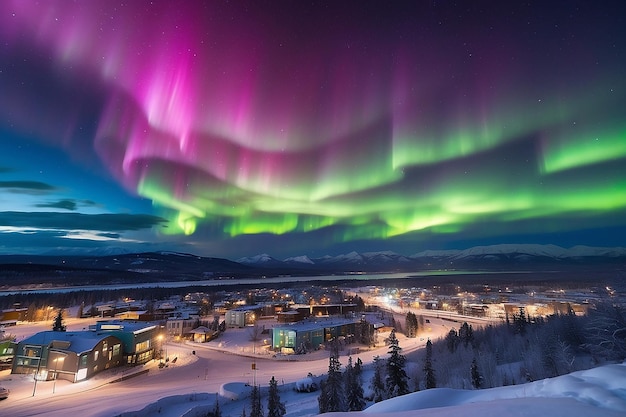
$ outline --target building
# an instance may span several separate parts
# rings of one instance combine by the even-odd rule
[[[0,340],[0,369],[3,369],[12,363],[15,353],[17,343],[12,340],[7,339],[3,340]]]
[[[186,319],[180,318],[175,318],[173,319],[168,319],[165,324],[166,332],[168,337],[172,338],[177,340],[183,338],[183,339],[192,337],[192,330],[198,326],[199,320],[190,318]]]
[[[200,326],[190,331],[194,342],[201,343],[207,342],[213,339],[218,332],[211,330],[205,326]]]
[[[88,378],[99,372],[123,364],[123,352],[121,340],[113,335],[84,331],[65,332],[53,331],[45,331],[36,334],[18,343],[13,363],[12,374],[35,374],[38,380],[64,379],[75,382]]]
[[[12,326],[16,325],[18,321],[26,321],[27,309],[25,308],[14,308],[0,311],[0,326],[4,327],[8,326]]]
[[[164,341],[164,336],[159,326],[153,323],[119,320],[111,320],[107,321],[98,321],[95,326],[90,326],[90,330],[102,334],[110,334],[120,339],[122,342],[126,364],[131,365],[143,364],[154,358]]]
[[[321,345],[330,341],[336,338],[341,339],[345,338],[350,339],[355,335],[356,327],[361,324],[361,319],[331,319],[325,320],[301,322],[288,325],[278,325],[272,329],[272,348],[277,351],[297,351],[303,348],[306,350],[312,350],[319,349]]]
[[[154,358],[161,347],[164,339],[159,326],[148,322],[115,321],[99,321],[87,331],[64,332],[60,331],[48,331],[40,332],[19,342],[16,347],[12,368],[13,374],[35,374],[38,380],[63,379],[76,382],[89,378],[97,373],[113,367],[124,365],[135,365],[145,363]]]
[[[247,306],[244,306],[229,310],[225,314],[225,322],[227,327],[239,327],[239,328],[254,324],[256,320],[260,315],[262,310],[262,306],[256,305],[251,305]]]

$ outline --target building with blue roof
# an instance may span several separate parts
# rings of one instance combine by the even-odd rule
[[[34,374],[37,380],[63,379],[76,382],[89,378],[97,373],[113,367],[145,363],[154,358],[160,345],[160,326],[149,323],[118,321],[100,321],[87,331],[42,331],[17,343],[11,373],[20,374]]]

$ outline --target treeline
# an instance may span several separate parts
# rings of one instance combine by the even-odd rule
[[[599,304],[585,316],[577,316],[573,313],[545,317],[528,317],[523,307],[503,324],[475,329],[466,322],[450,330],[446,336],[435,341],[427,340],[425,348],[405,356],[401,354],[401,349],[394,329],[386,341],[389,347],[387,359],[376,358],[369,373],[373,375],[365,381],[360,359],[353,365],[351,357],[342,371],[337,350],[331,351],[328,374],[323,380],[318,400],[320,413],[331,412],[356,411],[364,409],[368,402],[377,402],[416,391],[439,387],[466,389],[477,389],[519,384],[590,368],[605,362],[623,361],[626,357],[626,308],[608,303]],[[422,337],[427,334],[420,325],[420,317],[408,312],[405,327],[409,336],[417,335]]]
[[[529,317],[522,308],[502,325],[474,329],[465,322],[458,329],[451,329],[445,338],[433,341],[430,360],[427,351],[416,351],[410,358],[414,365],[409,373],[412,378],[414,390],[426,388],[425,364],[430,361],[430,368],[437,387],[459,388],[464,389],[493,387],[518,384],[561,375],[578,370],[587,369],[601,363],[626,359],[626,310],[622,307],[603,302],[584,316],[577,316],[573,313],[546,317]]]

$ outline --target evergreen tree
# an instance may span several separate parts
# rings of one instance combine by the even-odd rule
[[[408,378],[404,368],[406,361],[405,357],[400,353],[401,349],[394,330],[392,329],[389,339],[390,344],[389,355],[386,366],[387,374],[385,382],[388,398],[392,398],[397,396],[406,394],[410,392],[408,388]]]
[[[58,331],[62,332],[66,331],[66,327],[63,322],[63,309],[60,309],[57,314],[54,320],[52,330],[54,331]]]
[[[418,321],[417,316],[413,313],[409,311],[406,315],[405,323],[406,331],[406,336],[410,338],[414,338],[417,337],[418,325]]]
[[[482,384],[482,379],[483,379],[479,372],[476,358],[473,358],[473,360],[470,369],[472,385],[475,389],[477,389],[481,388]]]
[[[470,324],[469,326],[467,322],[464,322],[461,326],[458,334],[461,341],[463,341],[464,345],[465,346],[466,346],[470,343],[472,343],[474,338],[472,326]]]
[[[285,415],[286,411],[285,404],[280,401],[280,397],[278,389],[277,381],[275,379],[273,375],[269,383],[268,399],[267,406],[268,412],[267,417],[281,417]]]
[[[214,408],[213,415],[215,417],[222,417],[221,408],[220,410],[219,401],[219,396],[220,395],[216,394],[216,400]]]
[[[446,344],[450,353],[454,353],[456,350],[460,340],[458,335],[455,329],[451,329],[445,338]]]
[[[364,394],[360,378],[360,372],[352,364],[352,359],[350,356],[344,373],[346,386],[347,398],[347,411],[360,411],[364,409],[366,404],[363,396]]]
[[[374,374],[370,382],[370,387],[373,393],[373,401],[378,402],[382,401],[386,399],[386,394],[384,382],[383,377],[383,369],[382,360],[377,356],[373,357],[374,365]]]
[[[428,339],[426,346],[426,356],[423,371],[424,369],[425,381],[425,388],[428,389],[432,388],[436,388],[436,382],[434,370],[432,367],[432,342]]]
[[[362,374],[363,366],[363,364],[360,358],[357,358],[357,359],[354,365],[354,371],[358,378],[361,378]]]
[[[518,334],[524,335],[526,332],[527,321],[525,311],[523,306],[519,306],[519,314],[513,316],[513,331]]]
[[[320,395],[318,398],[319,412],[322,413],[340,411],[346,411],[345,403],[345,399],[342,374],[340,369],[341,365],[339,361],[338,351],[333,350],[329,358],[329,367],[327,379],[323,382]]]
[[[254,385],[252,390],[251,399],[251,404],[250,417],[263,417],[263,412],[261,402],[261,397],[260,390],[258,386]]]
[[[375,338],[373,326],[363,318],[358,325],[358,338],[359,342],[365,345],[369,346],[373,346],[375,343]]]

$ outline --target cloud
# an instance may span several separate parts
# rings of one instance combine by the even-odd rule
[[[57,208],[64,209],[72,211],[75,211],[77,208],[77,203],[73,200],[65,199],[54,202],[37,204],[36,207],[45,208]]]
[[[16,181],[0,181],[0,189],[4,188],[9,190],[10,192],[28,194],[37,194],[59,190],[57,188],[49,184],[37,181],[32,181],[18,180]]]
[[[142,214],[93,214],[71,213],[47,212],[22,212],[6,211],[0,213],[0,226],[21,227],[39,229],[82,230],[90,230],[111,232],[134,231],[151,228],[155,226],[163,225],[167,220],[157,216]]]

